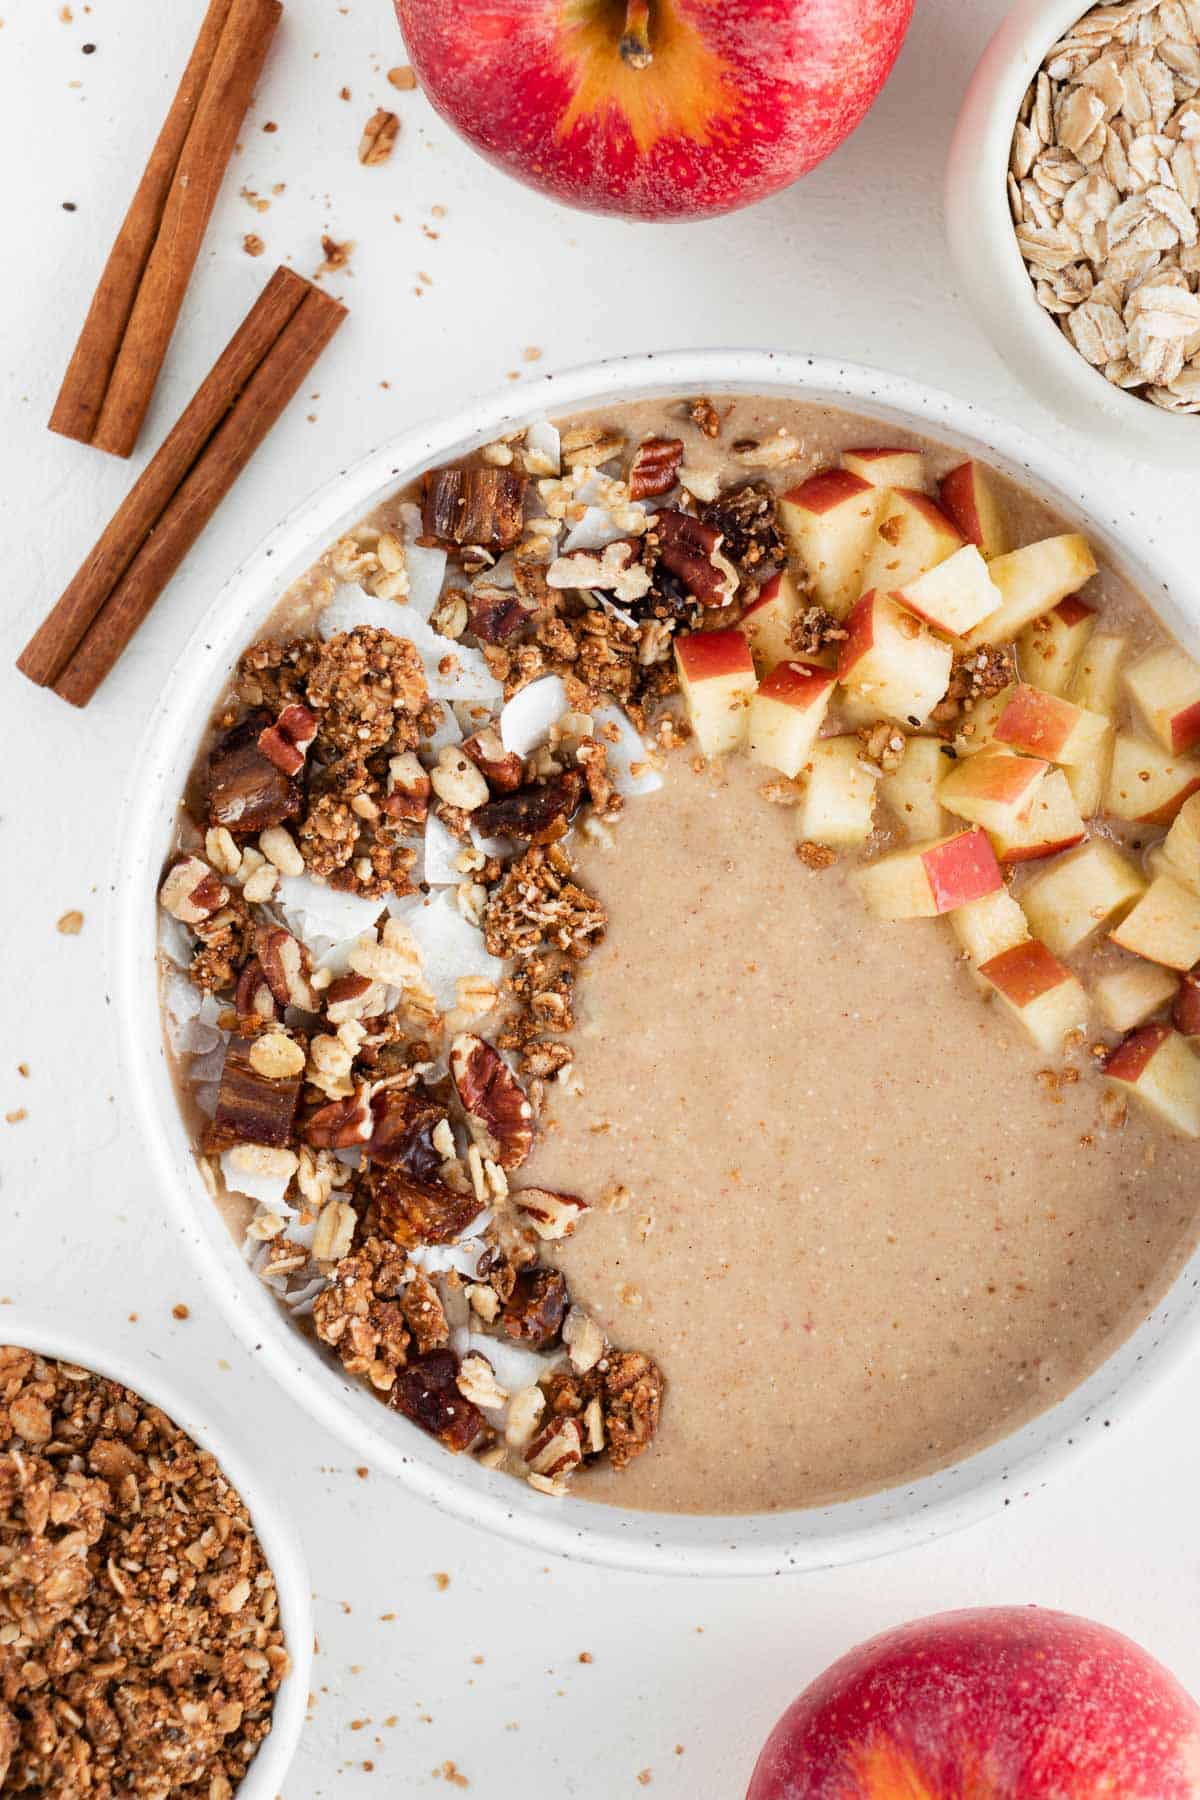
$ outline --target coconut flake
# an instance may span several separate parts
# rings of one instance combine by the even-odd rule
[[[651,764],[647,746],[623,710],[610,704],[596,709],[593,715],[597,735],[607,748],[607,767],[618,792],[624,796],[642,796],[656,791],[663,786],[663,775]],[[611,742],[606,730],[610,726],[618,733],[617,740]]]
[[[400,508],[405,538],[405,568],[409,578],[408,609],[427,622],[441,593],[447,565],[447,551],[441,548],[422,545],[415,541],[422,533],[423,527],[420,509],[409,501]]]
[[[461,855],[464,847],[460,839],[454,836],[434,813],[430,813],[426,821],[424,836],[424,881],[432,887],[456,885],[465,878],[462,871],[455,867],[455,859]]]
[[[478,1354],[486,1358],[491,1365],[499,1382],[512,1393],[538,1382],[549,1372],[554,1359],[540,1355],[503,1339],[472,1333],[468,1338],[467,1354]]]
[[[421,958],[423,977],[441,1011],[450,1010],[457,1002],[457,979],[474,974],[499,985],[505,965],[487,952],[481,932],[459,913],[453,888],[443,887],[428,896],[418,894],[389,900],[387,909],[409,927]]]
[[[565,685],[558,675],[548,675],[538,679],[519,690],[503,707],[498,720],[504,749],[524,757],[546,740],[552,727],[570,707]]]
[[[186,926],[160,906],[158,913],[157,941],[160,951],[170,962],[185,969],[190,963],[194,939]]]
[[[561,546],[561,555],[577,550],[602,549],[609,544],[630,535],[628,528],[619,526],[607,509],[589,504],[581,517],[571,528]]]
[[[561,468],[561,440],[559,430],[547,420],[539,420],[527,428],[524,439],[524,448],[527,459],[532,458],[536,465],[533,472],[540,476],[558,476]]]
[[[328,951],[330,943],[339,944],[344,940],[356,938],[374,927],[383,910],[383,902],[350,892],[334,889],[308,875],[280,877],[276,892],[277,902],[289,927],[310,949]]]
[[[240,1193],[273,1210],[280,1208],[290,1180],[290,1175],[270,1175],[239,1169],[233,1161],[235,1150],[225,1150],[220,1155],[220,1168],[226,1188],[231,1192]]]

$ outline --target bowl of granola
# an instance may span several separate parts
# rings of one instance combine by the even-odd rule
[[[1038,1481],[1192,1341],[1197,1311],[1173,1284],[1195,1249],[1194,1142],[1200,1127],[1191,948],[1200,700],[1194,621],[1042,447],[969,404],[877,371],[782,353],[714,351],[632,358],[551,377],[387,444],[296,511],[229,582],[180,661],[139,752],[117,892],[118,996],[128,1075],[165,1197],[231,1324],[308,1412],[441,1510],[548,1551],[667,1573],[753,1573],[852,1561],[964,1524]]]
[[[291,1527],[255,1469],[191,1399],[142,1366],[16,1307],[6,1310],[0,1354],[0,1641],[18,1654],[0,1706],[0,1787],[7,1791],[73,1792],[109,1783],[115,1792],[192,1793],[198,1783],[213,1797],[265,1800],[279,1791],[301,1732],[309,1685],[312,1633],[308,1578]],[[52,1668],[30,1682],[40,1646],[54,1642]]]
[[[1189,0],[1131,0],[1082,10],[1074,0],[1020,0],[993,37],[968,87],[950,150],[946,181],[946,225],[955,268],[976,314],[1006,362],[1045,402],[1118,451],[1136,439],[1139,450],[1180,465],[1196,452],[1192,415],[1200,411],[1200,297],[1197,293],[1197,238],[1200,206],[1200,10]]]

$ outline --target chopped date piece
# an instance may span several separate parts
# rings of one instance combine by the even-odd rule
[[[309,708],[301,704],[293,704],[282,710],[274,725],[263,729],[258,738],[258,747],[285,775],[294,776],[303,768],[308,750],[317,734],[317,717]]]
[[[401,1248],[410,1249],[423,1245],[454,1242],[483,1211],[482,1203],[471,1194],[461,1194],[440,1182],[412,1177],[399,1165],[371,1167],[362,1182],[361,1191],[369,1198],[382,1233]]]
[[[677,511],[665,510],[654,515],[651,530],[657,540],[657,560],[668,572],[684,583],[690,596],[708,606],[715,607],[730,604],[737,586],[737,572],[722,552],[723,532],[699,517]]]
[[[214,1116],[205,1133],[205,1149],[215,1152],[245,1143],[284,1148],[291,1140],[302,1078],[265,1078],[251,1065],[250,1052],[256,1037],[235,1031],[226,1047]]]
[[[522,788],[486,803],[473,814],[473,822],[484,836],[509,836],[533,845],[546,845],[554,842],[565,835],[582,798],[584,782],[579,770],[569,769],[545,783]]]
[[[481,584],[472,588],[468,595],[468,614],[470,629],[481,642],[492,644],[502,644],[517,636],[529,621],[531,614],[515,590]]]
[[[723,540],[721,550],[743,579],[762,584],[787,563],[787,553],[776,522],[776,505],[774,492],[766,482],[754,481],[723,492],[700,509],[700,517],[720,532]]]
[[[663,1376],[655,1363],[642,1352],[609,1352],[604,1373],[604,1423],[609,1457],[614,1469],[620,1471],[649,1446],[658,1430],[664,1386]]]
[[[450,1073],[473,1139],[506,1171],[518,1167],[528,1158],[533,1142],[532,1108],[524,1090],[498,1050],[473,1033],[460,1033],[452,1043],[449,1061]]]
[[[521,1271],[516,1275],[511,1294],[505,1303],[498,1322],[506,1334],[529,1349],[539,1352],[549,1350],[558,1343],[569,1303],[569,1295],[566,1279],[559,1270],[537,1266]]]
[[[294,777],[284,773],[259,747],[259,737],[273,723],[268,713],[256,709],[220,738],[209,754],[207,773],[208,822],[241,836],[252,835],[297,816],[302,808],[302,789]]]
[[[419,1081],[411,1088],[387,1087],[373,1096],[371,1104],[373,1122],[365,1153],[370,1162],[386,1166],[397,1165],[407,1174],[426,1181],[437,1180],[444,1158],[433,1144],[433,1133],[447,1115],[447,1109],[436,1101],[426,1086]]]
[[[509,549],[519,541],[523,525],[523,508],[527,477],[513,469],[484,465],[453,465],[425,473],[422,479],[422,523],[425,539],[451,547],[477,546],[493,554]]]
[[[470,1451],[488,1429],[485,1418],[478,1408],[461,1394],[457,1384],[459,1365],[458,1358],[449,1349],[438,1349],[414,1358],[398,1374],[391,1392],[390,1404],[412,1422],[434,1437],[453,1453]]]
[[[683,454],[683,445],[680,439],[655,437],[644,440],[636,451],[630,468],[629,487],[631,500],[638,501],[666,493],[675,485]]]

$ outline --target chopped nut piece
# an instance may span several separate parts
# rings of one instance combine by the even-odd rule
[[[639,446],[631,463],[629,477],[629,490],[631,499],[637,501],[667,493],[675,485],[683,455],[683,442],[677,438],[652,437],[644,440]]]
[[[455,1039],[450,1050],[450,1073],[473,1138],[505,1171],[519,1166],[528,1156],[533,1140],[532,1109],[522,1087],[499,1053],[479,1036],[464,1032]]]
[[[380,107],[371,116],[365,125],[358,149],[358,161],[365,166],[378,166],[390,158],[399,130],[399,120],[396,114]]]
[[[579,1374],[586,1374],[597,1365],[605,1351],[605,1339],[602,1331],[592,1318],[576,1306],[572,1306],[566,1316],[562,1330],[562,1340],[567,1349],[572,1368]]]
[[[184,923],[193,925],[216,914],[229,901],[229,891],[207,865],[197,857],[189,856],[181,859],[173,865],[162,885],[159,896],[160,902],[172,916]]]
[[[447,804],[469,812],[481,807],[489,798],[488,783],[475,763],[457,746],[445,746],[439,752],[437,764],[430,774],[430,780],[434,793]]]
[[[691,422],[706,436],[714,439],[719,436],[722,428],[720,414],[710,398],[698,397],[686,403],[686,413]]]
[[[84,918],[83,912],[77,909],[72,909],[62,914],[56,922],[56,931],[62,935],[78,935],[82,929]]]
[[[587,1209],[587,1202],[575,1195],[556,1193],[542,1188],[525,1188],[513,1195],[517,1211],[527,1217],[540,1239],[555,1241],[569,1237],[574,1231],[579,1219]]]
[[[483,1410],[499,1408],[508,1400],[508,1392],[498,1381],[491,1365],[483,1355],[473,1354],[464,1358],[458,1374],[458,1386],[461,1393],[476,1406]]]

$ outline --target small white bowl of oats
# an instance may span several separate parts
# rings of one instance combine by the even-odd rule
[[[968,88],[951,147],[946,186],[946,219],[951,254],[967,297],[1000,354],[1038,396],[1096,439],[1179,464],[1200,447],[1200,191],[1200,4],[1195,0],[1131,0],[1081,11],[1077,0],[1020,0],[991,41]]]

